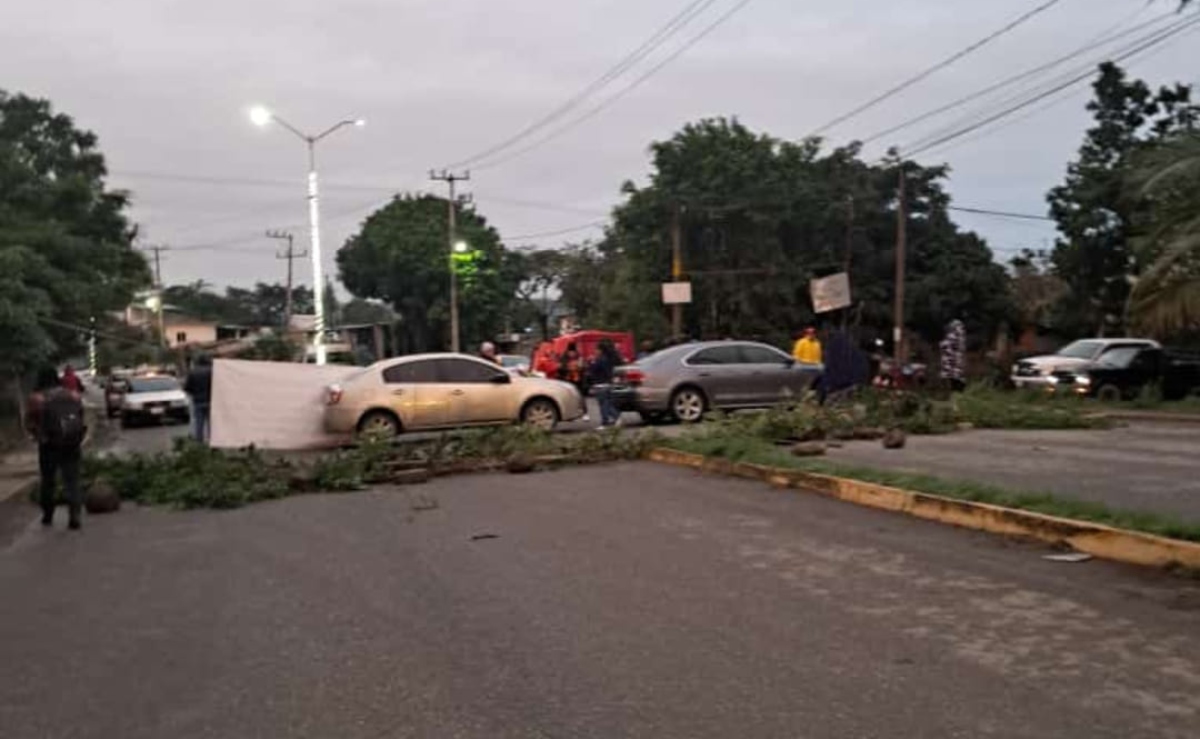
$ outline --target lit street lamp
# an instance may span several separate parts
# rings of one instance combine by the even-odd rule
[[[310,230],[310,253],[312,261],[315,316],[315,331],[314,344],[316,351],[316,364],[326,365],[324,285],[319,229],[319,198],[315,154],[315,144],[346,126],[364,127],[365,119],[344,119],[314,136],[305,133],[263,106],[256,106],[250,110],[250,119],[256,125],[265,126],[273,122],[278,124],[302,139],[307,144],[309,165],[308,180],[308,191]]]

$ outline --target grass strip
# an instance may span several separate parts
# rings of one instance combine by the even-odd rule
[[[960,500],[984,503],[1060,517],[1085,521],[1186,541],[1200,542],[1200,524],[1186,522],[1176,517],[1152,512],[1111,508],[1101,503],[1072,499],[1046,492],[1017,490],[989,484],[838,463],[820,459],[795,457],[785,448],[748,436],[709,436],[663,440],[663,445],[680,451],[741,462],[784,468],[857,480]]]

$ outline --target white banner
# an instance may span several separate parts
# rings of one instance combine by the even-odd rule
[[[690,304],[692,301],[692,287],[690,282],[671,282],[662,284],[662,297],[663,303],[667,305],[682,304]]]
[[[847,273],[842,272],[819,279],[810,280],[810,289],[814,310],[818,314],[847,307],[851,305],[850,285]]]
[[[266,449],[291,450],[330,447],[340,440],[325,434],[324,415],[327,386],[358,372],[360,368],[337,365],[320,366],[306,364],[220,359],[214,360],[210,435],[212,447],[237,448],[253,445]]]

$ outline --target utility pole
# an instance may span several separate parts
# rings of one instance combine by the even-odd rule
[[[843,271],[846,275],[846,279],[849,283],[852,262],[855,224],[855,203],[853,195],[847,195],[847,218],[845,240],[845,250],[843,262]],[[846,306],[842,314],[842,328],[844,332],[848,325],[849,317],[853,307],[852,303]],[[853,290],[850,295],[853,296]]]
[[[154,286],[158,328],[160,335],[160,341],[165,347],[169,344],[165,332],[164,303],[163,285],[161,275],[161,252],[170,250],[169,246],[158,245],[145,248],[154,253]]]
[[[680,282],[683,274],[681,208],[677,203],[673,208],[672,217],[671,235],[672,253],[672,282]],[[676,302],[672,307],[672,336],[677,340],[682,338],[682,304]]]
[[[448,258],[450,276],[451,352],[456,353],[460,352],[460,326],[457,275],[453,256],[458,248],[457,229],[457,209],[456,182],[470,180],[470,171],[465,171],[460,174],[443,170],[439,172],[430,171],[430,180],[447,182],[449,192],[448,201]]]
[[[906,358],[906,348],[904,338],[904,315],[905,297],[907,232],[906,189],[906,178],[902,159],[898,164],[898,185],[896,241],[894,324],[893,334],[894,346],[894,358],[898,369],[903,366]]]
[[[88,350],[89,371],[94,381],[98,376],[97,340],[96,329],[96,319],[93,315],[89,320],[89,327]]]
[[[277,253],[275,258],[286,260],[287,264],[286,275],[286,297],[285,312],[283,322],[283,328],[286,332],[290,326],[290,322],[293,312],[293,264],[294,260],[308,256],[308,251],[296,252],[294,248],[294,236],[291,232],[276,230],[268,230],[265,235],[269,238],[279,240],[286,240],[287,244],[286,250],[282,253]]]

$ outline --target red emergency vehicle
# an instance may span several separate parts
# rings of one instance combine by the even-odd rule
[[[551,340],[540,343],[534,350],[531,363],[533,371],[541,373],[550,378],[557,378],[560,364],[560,357],[566,352],[569,345],[574,344],[580,356],[581,369],[597,356],[600,342],[606,339],[610,340],[625,362],[633,362],[636,358],[636,346],[634,337],[631,333],[589,330],[562,335]]]

